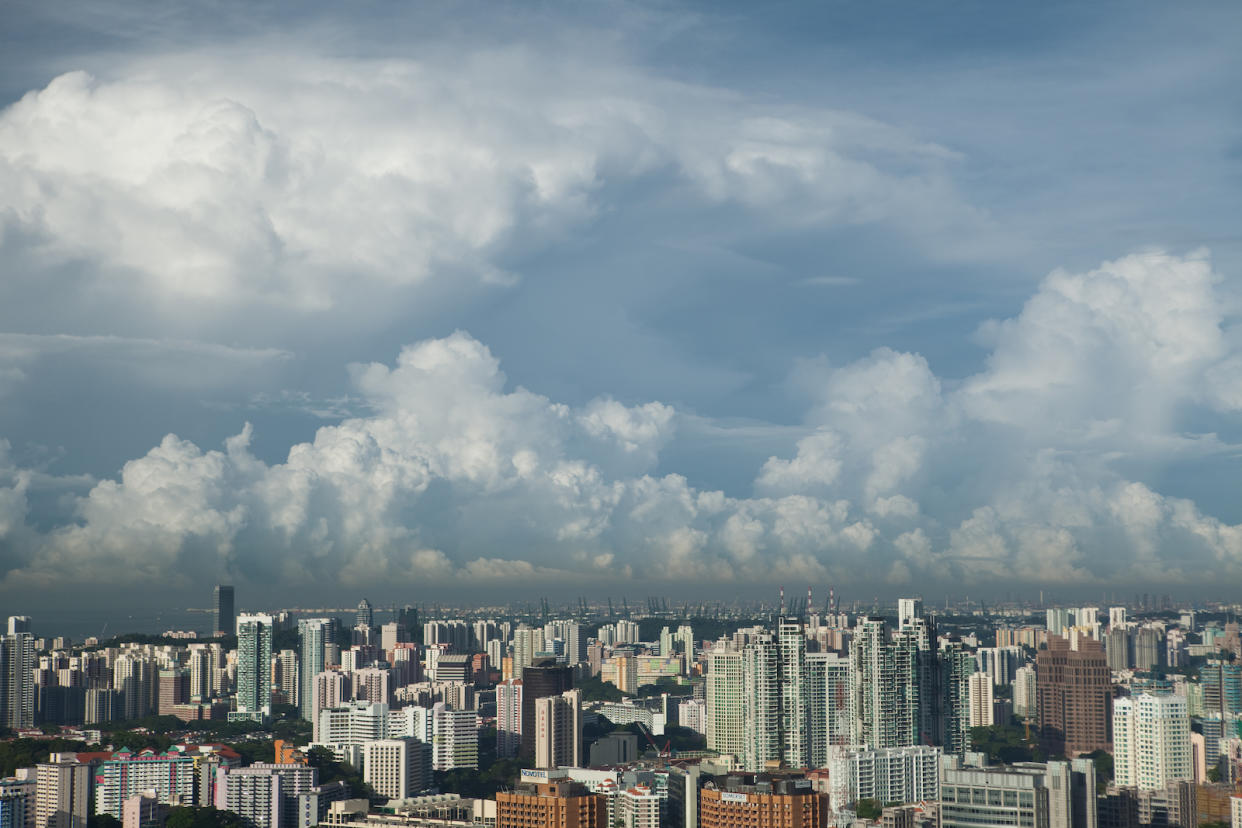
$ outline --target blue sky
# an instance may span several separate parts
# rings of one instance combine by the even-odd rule
[[[174,591],[219,578],[310,589],[324,579],[395,589],[678,587],[690,581],[726,592],[764,583],[858,584],[893,590],[933,584],[1203,584],[1238,574],[1242,545],[1237,488],[1242,366],[1237,325],[1242,144],[1236,37],[1242,14],[1233,4],[959,4],[939,9],[910,3],[602,4],[303,4],[9,3],[0,15],[0,543],[1,590],[27,594],[74,584],[141,580]]]

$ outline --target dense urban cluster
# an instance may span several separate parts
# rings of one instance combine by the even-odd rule
[[[795,604],[692,611],[652,599],[644,612],[593,606],[447,612],[411,606],[378,610],[364,600],[352,612],[235,612],[233,587],[216,586],[213,630],[75,642],[37,636],[32,618],[12,616],[0,645],[0,712],[6,732],[0,793],[0,828],[80,828],[226,825],[244,828],[435,826],[681,828],[880,825],[887,828],[1128,828],[1141,825],[1190,827],[1242,821],[1242,636],[1227,607],[1174,608],[1170,599],[1141,596],[1125,607],[925,607],[920,599],[901,599],[892,607]]]

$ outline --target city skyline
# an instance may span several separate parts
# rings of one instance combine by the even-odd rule
[[[1229,102],[1242,65],[1234,40],[1242,9],[1212,2],[1180,10],[1115,3],[879,11],[869,4],[552,4],[532,6],[238,3],[172,9],[142,0],[48,5],[7,3],[0,63],[0,599],[32,616],[45,604],[116,610],[142,585],[146,611],[204,605],[202,584],[236,584],[239,610],[350,593],[379,603],[665,595],[732,600],[831,585],[859,600],[917,592],[992,600],[1009,592],[1204,594],[1242,576],[1242,339],[1239,114]]]

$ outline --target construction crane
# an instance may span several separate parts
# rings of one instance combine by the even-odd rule
[[[643,726],[641,722],[636,722],[636,724],[655,752],[656,751],[658,758],[671,758],[671,738],[667,741],[663,749],[659,747],[646,727]]]

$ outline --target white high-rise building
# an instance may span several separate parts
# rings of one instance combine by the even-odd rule
[[[533,629],[523,624],[513,631],[513,658],[512,679],[521,679],[525,668],[533,662],[535,654],[544,650],[544,632],[543,628]]]
[[[994,722],[993,703],[993,685],[991,677],[988,673],[979,671],[969,677],[969,717],[970,727],[992,726]]]
[[[741,651],[726,646],[718,646],[708,652],[708,671],[706,679],[707,744],[709,749],[724,754],[740,757],[744,736],[743,701],[743,661]]]
[[[374,740],[363,745],[363,780],[373,788],[377,794],[392,799],[406,799],[420,794],[431,787],[432,782],[429,746],[413,738]]]
[[[1131,786],[1146,790],[1161,790],[1168,782],[1193,778],[1193,771],[1189,720],[1185,697],[1173,695],[1144,694],[1115,700],[1113,707],[1113,733],[1115,780],[1118,786]]]
[[[779,723],[782,746],[781,759],[786,767],[797,768],[808,767],[809,751],[807,735],[806,639],[801,622],[791,619],[780,621],[778,632],[779,663],[778,690],[780,701]]]
[[[688,677],[693,675],[693,669],[695,662],[695,640],[692,627],[688,625],[680,625],[675,636],[675,641],[679,642],[682,649],[684,667],[683,674]]]
[[[351,700],[351,686],[350,677],[338,670],[327,670],[315,676],[310,686],[309,706],[313,716],[312,725],[313,741],[321,742],[320,725],[323,711],[341,706]]]
[[[432,765],[434,770],[445,771],[461,768],[478,769],[478,737],[479,723],[477,710],[456,710],[441,702],[437,702],[432,708],[433,733],[432,742]]]
[[[761,771],[768,762],[781,759],[782,693],[780,669],[780,653],[776,643],[769,634],[747,645],[743,651],[743,739],[740,759],[742,768],[749,771]]]
[[[582,766],[581,744],[582,738],[581,693],[577,690],[570,690],[558,695],[535,699],[535,767],[543,769],[552,769],[564,766],[573,767]]]
[[[522,680],[502,682],[496,686],[497,714],[496,718],[497,758],[511,758],[517,756],[520,750],[522,733]]]
[[[272,640],[274,619],[270,614],[244,614],[238,616],[236,621],[237,645],[237,681],[236,708],[238,713],[262,720],[270,716],[272,688],[271,673]]]
[[[851,724],[850,691],[850,659],[834,652],[816,652],[805,655],[806,671],[805,675],[807,714],[806,739],[808,746],[808,767],[819,768],[827,764],[830,746],[849,745]]]
[[[923,617],[923,605],[921,599],[913,598],[902,598],[898,600],[898,629],[907,626],[909,622],[914,619]]]
[[[918,744],[919,701],[916,671],[917,642],[914,636],[890,636],[884,618],[860,617],[855,627],[850,649],[851,709],[851,743],[877,749]]]
[[[259,828],[281,828],[284,801],[283,788],[284,780],[281,775],[258,768],[247,767],[234,769],[217,769],[214,804],[216,808],[237,814],[245,820],[246,824]]]
[[[309,720],[314,724],[318,721],[318,712],[315,705],[316,697],[315,685],[317,676],[324,671],[326,666],[325,653],[327,645],[333,642],[335,623],[333,619],[323,618],[299,619],[298,627],[301,640],[300,673],[302,683],[299,695],[299,702],[302,718]]]
[[[940,747],[920,746],[874,750],[835,746],[830,749],[827,763],[832,808],[839,810],[860,799],[875,799],[881,802],[914,802],[938,799],[942,752]]]
[[[33,634],[22,629],[28,626],[29,619],[24,616],[14,616],[9,619],[9,627],[13,632],[0,638],[0,724],[11,730],[35,727],[35,687],[33,671],[37,666]]]
[[[317,743],[329,745],[360,745],[372,740],[388,738],[388,706],[382,703],[352,702],[340,706],[321,710]]]
[[[1070,610],[1063,608],[1050,608],[1046,610],[1046,629],[1050,634],[1059,635],[1063,635],[1066,628],[1070,626]]]
[[[1125,628],[1127,624],[1127,612],[1125,606],[1109,607],[1109,629]]]
[[[1013,685],[1013,706],[1015,715],[1025,718],[1034,718],[1038,711],[1037,704],[1036,675],[1034,667],[1029,664],[1018,669],[1015,673]]]
[[[91,781],[91,769],[88,764],[80,763],[74,753],[52,753],[47,762],[38,764],[36,769],[35,828],[85,828],[90,810],[89,796]]]
[[[662,797],[648,785],[639,784],[619,791],[616,796],[615,807],[616,816],[614,824],[624,828],[660,828],[661,824],[660,817]]]

